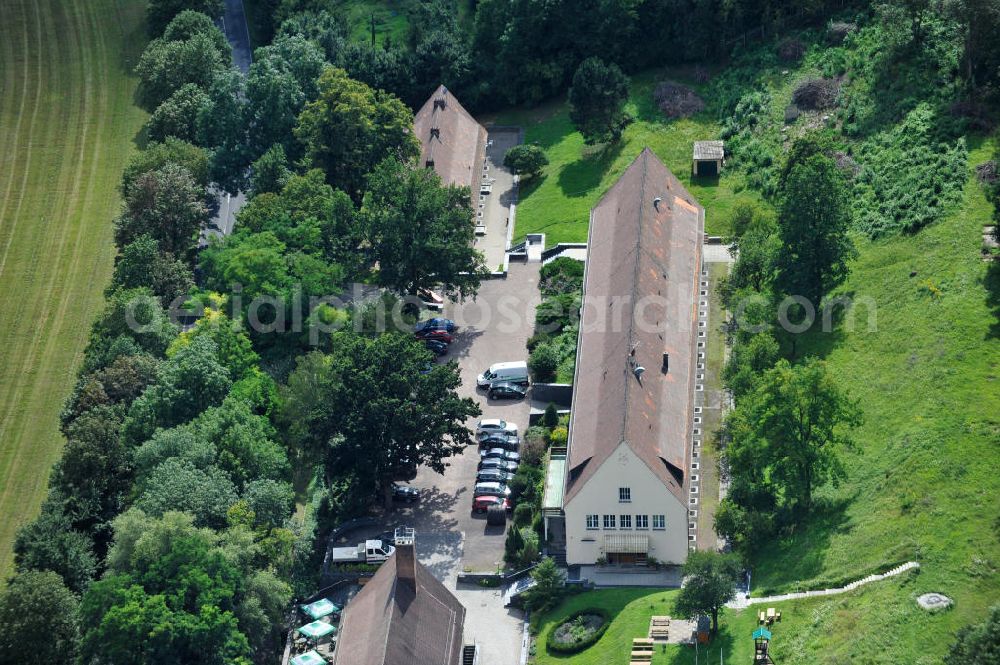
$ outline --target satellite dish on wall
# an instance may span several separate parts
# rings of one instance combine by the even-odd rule
[[[641,379],[642,374],[646,371],[644,367],[640,366],[636,366],[633,370],[634,373],[637,379]]]

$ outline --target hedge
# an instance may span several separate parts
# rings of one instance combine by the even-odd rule
[[[608,612],[603,608],[590,607],[575,612],[564,619],[554,624],[546,639],[546,647],[549,652],[561,654],[573,654],[583,651],[599,641],[611,623],[611,618]],[[571,622],[582,615],[597,615],[603,619],[603,624],[587,638],[580,642],[572,644],[564,644],[557,642],[554,637],[558,627],[565,623]]]

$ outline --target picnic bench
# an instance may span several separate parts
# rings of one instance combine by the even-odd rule
[[[651,618],[649,632],[649,639],[667,640],[669,636],[670,616],[653,616]]]

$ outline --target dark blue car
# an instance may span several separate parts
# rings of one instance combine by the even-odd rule
[[[417,333],[433,330],[443,330],[449,332],[454,332],[456,325],[452,320],[444,318],[432,318],[419,323],[414,327],[414,332]]]

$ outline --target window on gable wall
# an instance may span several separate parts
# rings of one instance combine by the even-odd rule
[[[607,514],[603,516],[603,529],[616,529],[616,516]]]
[[[619,488],[619,503],[631,503],[631,489],[627,487]]]

